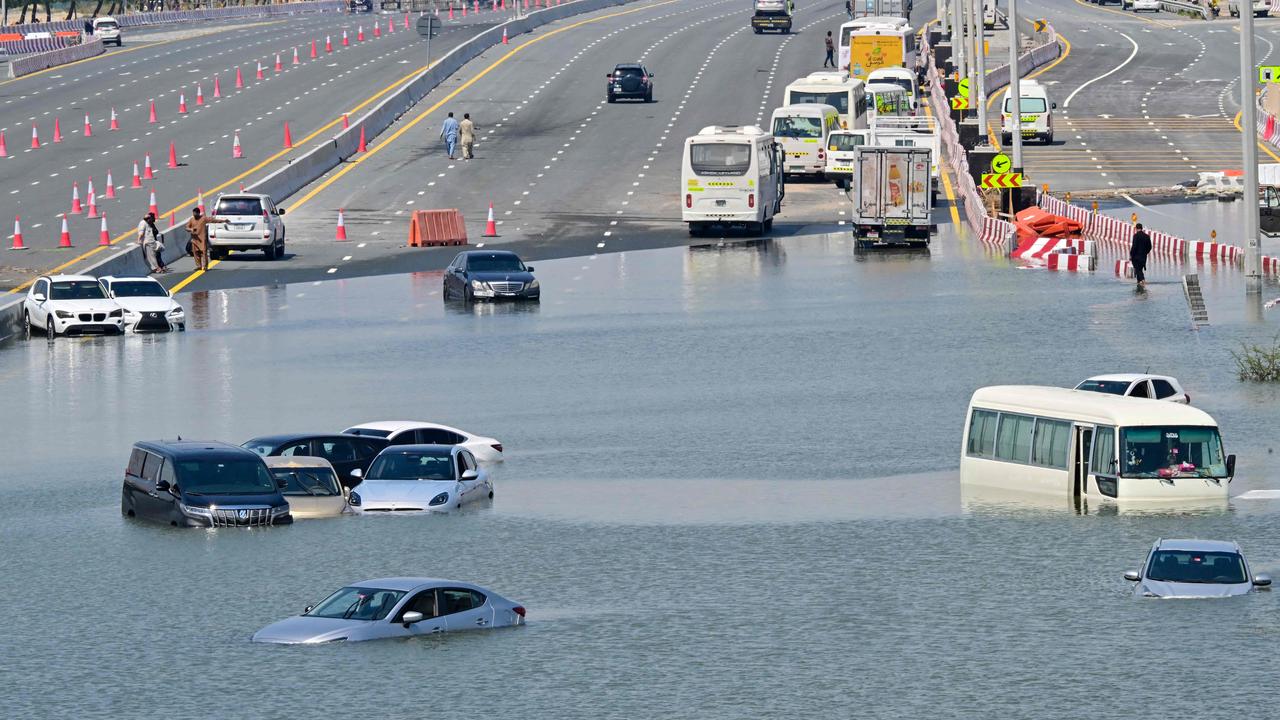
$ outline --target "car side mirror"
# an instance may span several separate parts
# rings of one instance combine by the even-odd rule
[[[352,489],[342,485],[341,489],[342,495],[345,499],[349,499],[350,494]]]
[[[610,74],[606,74],[606,79],[612,79],[612,75]]]
[[[467,469],[462,473],[461,478],[463,480],[472,480],[478,478],[478,471],[474,469]]]
[[[278,478],[276,482],[277,487],[282,490],[287,488],[288,484],[287,480],[283,478]]]
[[[1266,574],[1259,574],[1254,576],[1252,583],[1254,586],[1261,587],[1267,587],[1271,585],[1272,581],[1271,577]]]
[[[303,614],[307,614],[313,610],[315,606],[309,605],[304,608]]]
[[[1232,454],[1228,454],[1226,461],[1226,468],[1228,477],[1234,477],[1236,462],[1236,455]]]
[[[1140,573],[1135,570],[1131,570],[1124,573],[1124,578],[1129,581],[1134,582],[1138,582],[1141,578]]]
[[[525,270],[528,272],[532,272],[534,271],[534,267],[532,266],[526,265]]]
[[[285,214],[286,210],[283,208],[279,208],[276,210],[276,214],[281,216]]]
[[[408,628],[412,625],[423,620],[425,616],[420,612],[414,611],[410,611],[403,614],[401,620],[404,627]]]
[[[647,76],[651,79],[655,77],[656,77],[656,75],[651,73]]]
[[[354,468],[349,472],[349,476],[355,478],[363,478],[364,474],[361,468]]]
[[[46,301],[46,296],[42,293],[36,293],[31,297],[37,302],[41,302],[41,303]]]
[[[157,480],[155,486],[156,492],[166,492],[170,491],[171,487],[170,482],[163,480]]]

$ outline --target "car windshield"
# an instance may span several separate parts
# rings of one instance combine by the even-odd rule
[[[284,496],[310,496],[329,497],[341,495],[336,477],[333,471],[327,468],[319,467],[272,467],[269,471],[277,481],[282,480],[286,481],[286,487],[281,491]]]
[[[402,591],[360,587],[345,587],[331,595],[305,614],[311,617],[373,621],[381,620],[386,617],[406,593]]]
[[[51,283],[50,300],[83,300],[104,299],[105,295],[101,286],[97,281],[87,280],[78,280],[74,281],[55,281]]]
[[[178,481],[184,492],[197,495],[246,494],[265,494],[277,492],[276,486],[261,460],[238,459],[220,460],[184,460],[176,463]]]
[[[1043,98],[1027,97],[1021,98],[1021,113],[1043,113],[1047,110],[1046,102]],[[1012,105],[1010,98],[1006,98],[1004,102],[1004,112],[1009,113]]]
[[[467,270],[473,272],[525,272],[525,266],[517,256],[506,254],[493,254],[491,255],[470,255],[467,260]]]
[[[1219,432],[1216,427],[1188,427],[1162,426],[1156,427],[1122,428],[1121,436],[1122,475],[1126,477],[1168,478],[1183,477],[1200,477],[1223,478],[1228,476]]]
[[[751,163],[752,145],[744,143],[702,143],[690,145],[690,165],[693,172],[698,175],[719,176],[741,176],[749,170]]]
[[[1075,389],[1080,390],[1119,395],[1124,395],[1131,383],[1127,381],[1099,380],[1086,380],[1078,385]]]
[[[218,203],[215,210],[215,215],[243,216],[249,215],[261,215],[263,211],[260,200],[256,198],[223,198]]]
[[[1160,550],[1153,553],[1146,575],[1147,579],[1157,581],[1191,583],[1240,584],[1248,581],[1243,558],[1240,554],[1233,552],[1210,552],[1175,550]]]
[[[270,456],[276,445],[273,443],[267,443],[254,440],[246,442],[241,446],[261,456]]]
[[[823,104],[833,106],[842,114],[848,114],[848,92],[844,90],[832,91],[817,91],[791,90],[788,94],[787,105],[804,104]]]
[[[451,452],[446,451],[411,453],[399,452],[379,455],[371,465],[367,478],[383,480],[454,480],[454,465]]]
[[[344,430],[342,434],[349,434],[366,437],[388,438],[392,432],[388,431],[366,428],[355,427]]]
[[[845,133],[833,133],[830,137],[828,143],[828,150],[833,151],[853,151],[858,147],[866,144],[865,137],[859,134]]]
[[[110,284],[112,292],[116,297],[165,297],[169,295],[159,283],[152,281],[117,281]]]
[[[819,138],[822,134],[822,123],[821,118],[813,117],[779,117],[774,119],[773,134],[778,137],[801,138]]]

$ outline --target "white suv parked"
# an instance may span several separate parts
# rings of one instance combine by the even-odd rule
[[[279,259],[285,252],[285,226],[280,217],[285,211],[276,207],[268,194],[240,194],[218,196],[211,215],[218,219],[228,221],[224,224],[212,224],[208,225],[210,258],[221,259],[231,250],[262,250],[268,260]]]
[[[23,319],[27,338],[31,337],[34,328],[43,331],[51,341],[58,335],[120,334],[124,332],[124,311],[118,304],[109,298],[96,278],[79,275],[52,275],[39,277],[30,287],[24,300]]]

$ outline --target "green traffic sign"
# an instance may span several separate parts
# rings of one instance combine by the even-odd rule
[[[959,95],[966,98],[970,98],[970,82],[968,78],[959,79],[958,90]]]
[[[1258,79],[1259,83],[1276,83],[1280,82],[1280,66],[1259,66],[1258,71]]]
[[[1009,172],[1012,166],[1011,158],[1005,154],[997,154],[992,159],[990,165],[992,172],[997,174],[1001,174]]]

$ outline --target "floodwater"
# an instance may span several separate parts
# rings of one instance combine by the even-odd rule
[[[1280,571],[1279,501],[1238,499],[1218,505],[1139,512],[1103,505],[1079,514],[1061,502],[961,493],[955,476],[965,404],[975,387],[1001,382],[1070,384],[1097,372],[1151,369],[1180,377],[1198,405],[1215,415],[1240,468],[1232,494],[1280,488],[1274,457],[1277,389],[1237,382],[1229,352],[1243,340],[1270,340],[1276,321],[1246,322],[1238,273],[1206,283],[1214,325],[1192,332],[1175,270],[1157,267],[1146,295],[1103,271],[1091,276],[1018,269],[944,230],[931,253],[855,256],[844,236],[625,253],[536,263],[545,298],[540,307],[443,308],[436,273],[186,295],[191,331],[172,336],[24,342],[0,348],[0,395],[7,401],[0,474],[0,570],[7,592],[0,699],[6,717],[309,717],[328,716],[532,718],[766,717],[1123,718],[1150,707],[1167,717],[1225,717],[1270,704],[1279,594],[1266,592],[1219,602],[1134,601],[1122,576],[1160,535],[1239,539],[1257,571]],[[122,519],[117,500],[131,441],[177,435],[238,441],[269,432],[342,428],[361,421],[399,418],[442,421],[499,438],[508,449],[492,504],[447,516],[316,520],[264,531],[179,531]],[[250,633],[355,580],[403,573],[473,580],[527,606],[530,624],[518,629],[379,643],[285,648],[250,644]]]

